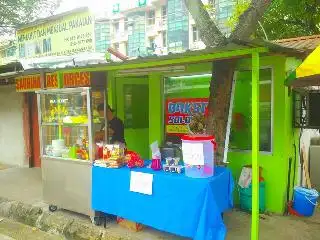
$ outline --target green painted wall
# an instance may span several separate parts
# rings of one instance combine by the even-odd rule
[[[262,57],[260,63],[261,67],[273,67],[273,149],[272,153],[260,153],[259,159],[260,165],[263,169],[263,176],[266,182],[266,202],[267,210],[272,212],[281,213],[285,210],[286,194],[288,167],[288,160],[292,153],[291,145],[290,143],[293,136],[289,136],[293,131],[289,120],[291,113],[291,105],[284,82],[285,78],[285,57],[277,56],[279,57]],[[251,152],[238,152],[234,151],[228,153],[229,166],[232,170],[233,175],[236,180],[239,178],[242,166],[251,163]],[[250,59],[240,61],[238,65],[238,69],[247,69],[251,64]],[[238,194],[235,194],[235,199],[238,200]]]
[[[151,73],[149,76],[149,114],[149,145],[157,140],[160,145],[162,143],[163,137],[163,128],[164,130],[163,121],[163,104],[162,106],[163,98],[163,78],[161,74],[159,73]],[[149,147],[149,157],[151,157],[151,151]]]

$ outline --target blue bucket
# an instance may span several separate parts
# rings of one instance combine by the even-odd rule
[[[294,192],[293,205],[293,209],[303,216],[309,217],[313,215],[315,207],[317,206],[317,200],[319,196],[319,193],[314,189],[309,189],[301,187],[295,187]]]

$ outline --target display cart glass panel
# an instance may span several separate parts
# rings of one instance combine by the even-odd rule
[[[92,97],[90,104],[90,100],[89,89],[82,88],[84,89],[60,90],[60,92],[52,91],[47,91],[40,95],[41,120],[42,140],[42,150],[43,156],[48,157],[61,158],[79,160],[90,160],[90,143],[89,139],[92,139],[91,126],[93,127],[93,134],[101,129],[102,120],[97,110],[97,106],[104,103],[104,96],[103,91],[95,91],[91,93]],[[92,116],[93,120],[91,125],[89,120],[91,117],[90,108],[87,107],[92,103]]]
[[[42,131],[42,152],[44,156],[50,157],[67,158],[81,160],[89,160],[89,138],[92,135],[89,133],[88,108],[88,97],[89,89],[77,89],[79,90],[55,92],[48,91],[45,93],[40,95],[41,119]]]
[[[43,190],[43,200],[48,203],[51,211],[61,208],[80,213],[93,217],[94,214],[91,208],[91,165],[95,157],[94,137],[96,132],[101,132],[105,124],[104,114],[98,113],[98,107],[101,103],[105,109],[106,104],[106,95],[104,89],[95,90],[89,87],[83,87],[79,88],[74,88],[47,90],[42,90],[38,92],[39,117],[40,129]]]

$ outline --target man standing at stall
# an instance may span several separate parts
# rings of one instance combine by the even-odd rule
[[[115,116],[114,117],[114,112],[112,108],[108,105],[107,108],[107,112],[106,116],[108,121],[108,131],[110,142],[110,144],[118,144],[120,143],[125,144],[124,131],[124,125],[122,120]],[[103,121],[100,131],[96,134],[96,141],[106,140],[104,138],[105,125]],[[104,118],[104,104],[99,104],[101,105],[98,105],[97,109],[101,118]]]

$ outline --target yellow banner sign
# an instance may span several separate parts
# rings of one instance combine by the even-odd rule
[[[45,79],[45,85],[46,89],[54,89],[58,88],[58,74],[56,73],[47,73]]]
[[[41,87],[40,74],[35,74],[37,75],[22,76],[18,78],[16,78],[16,91],[19,92],[29,92],[39,90]]]
[[[85,11],[63,16],[39,25],[18,30],[17,32],[17,36],[19,48],[19,54],[20,58],[28,58],[46,56],[55,56],[70,55],[82,52],[92,52],[94,49],[94,20],[92,15],[87,11]]]
[[[64,88],[81,87],[90,86],[91,82],[91,76],[89,72],[74,72],[70,73],[64,73],[63,76],[63,86]]]
[[[166,133],[171,134],[188,134],[189,132],[188,126],[186,125],[167,125],[166,128]]]

